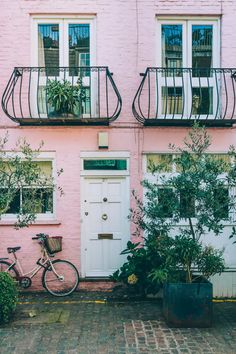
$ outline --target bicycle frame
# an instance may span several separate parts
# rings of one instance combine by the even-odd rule
[[[19,273],[20,277],[29,277],[31,280],[42,268],[46,268],[46,265],[50,264],[54,272],[57,276],[59,276],[56,272],[52,264],[52,262],[46,250],[42,244],[41,246],[42,251],[41,249],[42,254],[40,258],[39,258],[36,263],[38,265],[28,272],[24,273],[20,260],[19,260],[14,252],[13,253],[14,261],[10,260],[12,261],[10,268],[9,266],[9,270],[14,267],[16,266],[17,269]]]

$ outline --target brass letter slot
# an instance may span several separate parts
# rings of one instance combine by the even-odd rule
[[[103,233],[105,234],[98,234],[98,238],[99,240],[104,239],[113,239],[113,234],[107,234]]]

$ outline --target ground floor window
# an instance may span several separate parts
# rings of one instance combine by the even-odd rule
[[[144,162],[144,179],[157,182],[158,186],[158,194],[157,198],[160,212],[164,217],[169,218],[173,217],[170,206],[170,203],[175,203],[178,205],[180,218],[186,219],[189,218],[193,218],[197,215],[199,206],[196,203],[194,196],[194,191],[191,195],[190,191],[182,190],[177,197],[172,188],[168,188],[168,186],[163,186],[162,183],[166,177],[174,176],[180,172],[177,165],[175,163],[175,159],[178,155],[167,153],[150,153],[145,155]],[[230,198],[235,192],[233,189],[226,185],[222,185],[222,188],[215,189],[214,194],[207,196],[212,199],[215,206],[215,217],[224,220],[229,220],[232,213],[230,206]],[[221,154],[209,154],[213,159],[222,160],[226,163],[233,162],[233,157],[223,153]],[[155,166],[158,166],[158,172],[155,171]]]
[[[13,198],[4,214],[8,216],[18,214],[21,210],[26,211],[31,211],[37,214],[47,214],[52,215],[54,211],[53,202],[54,192],[52,182],[53,168],[52,161],[38,161],[34,163],[36,163],[40,169],[42,181],[45,181],[45,183],[40,183],[37,187],[37,185],[29,187],[26,186],[21,188],[15,189],[14,188],[10,191],[6,188],[0,188],[1,200],[4,205],[4,199],[8,200],[6,195],[9,193],[15,194]]]

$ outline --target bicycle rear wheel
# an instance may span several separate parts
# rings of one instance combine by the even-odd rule
[[[55,296],[65,296],[69,295],[74,291],[75,291],[79,283],[79,275],[77,269],[73,264],[68,261],[64,260],[52,260],[52,266],[50,265],[44,270],[42,278],[43,285],[49,293]]]
[[[17,280],[19,278],[19,274],[15,267],[9,262],[4,260],[0,260],[0,272],[6,272],[15,280]]]

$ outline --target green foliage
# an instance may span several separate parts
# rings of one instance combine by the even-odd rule
[[[169,146],[172,153],[172,160],[175,171],[170,170],[169,162],[162,159],[162,163],[149,165],[153,174],[152,180],[144,180],[142,183],[145,193],[144,201],[133,191],[137,207],[131,210],[130,220],[136,225],[135,236],[140,237],[145,236],[143,244],[144,248],[142,260],[144,264],[147,259],[147,250],[152,256],[151,262],[147,262],[149,267],[145,269],[142,282],[146,287],[146,278],[154,284],[161,283],[166,280],[192,282],[196,275],[202,275],[208,278],[217,273],[221,273],[224,268],[223,251],[213,249],[202,242],[202,237],[209,233],[217,236],[221,234],[225,227],[225,221],[229,221],[227,227],[231,229],[231,237],[236,235],[235,226],[228,226],[234,224],[233,215],[236,204],[236,198],[230,193],[230,189],[236,186],[236,156],[234,147],[230,147],[228,153],[221,157],[208,153],[211,145],[211,139],[206,129],[195,124],[193,128],[183,142],[183,147]],[[133,268],[135,257],[130,257],[117,274],[117,280],[123,281],[127,278],[128,270],[141,273],[142,269]]]
[[[127,248],[121,254],[127,254],[127,260],[120,269],[113,273],[111,278],[115,281],[123,282],[127,287],[131,289],[136,293],[138,293],[144,296],[149,293],[155,293],[161,288],[157,282],[155,283],[150,279],[148,275],[152,269],[161,266],[161,259],[158,257],[157,250],[154,240],[149,239],[147,243],[143,247],[138,243],[133,243],[129,241],[127,244]]]
[[[47,86],[46,88],[47,100],[54,110],[54,114],[73,114],[81,108],[81,104],[85,99],[85,90],[83,87],[81,78],[78,78],[77,83],[73,85],[67,80],[62,81],[54,80],[48,80]]]
[[[200,277],[210,278],[212,276],[223,271],[225,267],[224,264],[223,251],[214,249],[213,247],[203,245],[199,240],[193,239],[191,235],[186,232],[182,232],[181,234],[174,237],[167,236],[159,238],[157,241],[158,245],[158,251],[161,256],[162,262],[159,268],[151,270],[150,276],[152,280],[158,283],[162,283],[165,281],[178,282],[180,281],[190,283],[197,280]]]
[[[15,310],[18,297],[18,293],[16,285],[14,281],[11,277],[11,276],[6,273],[2,272],[0,272],[0,290],[1,288],[0,295],[0,323],[4,323],[8,321],[9,321],[14,310]]]
[[[9,152],[8,145],[8,136],[0,139],[0,196],[0,217],[11,209],[16,200],[19,205],[19,209],[15,210],[17,217],[16,228],[24,227],[30,224],[35,220],[37,209],[42,201],[39,197],[39,189],[45,190],[45,186],[51,190],[55,187],[53,181],[53,177],[48,177],[42,173],[40,166],[35,161],[40,153],[43,143],[35,150],[32,149],[29,144],[23,139],[19,140],[14,148]],[[20,207],[20,194],[22,197],[22,203]],[[58,173],[59,175],[62,171],[61,169]]]

